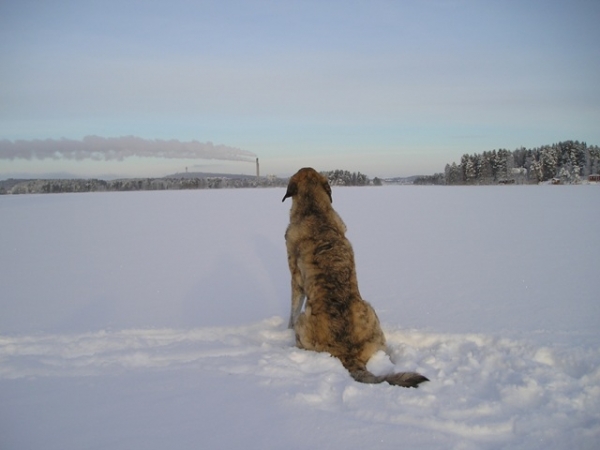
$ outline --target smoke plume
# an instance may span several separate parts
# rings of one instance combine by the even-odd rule
[[[182,142],[178,140],[148,140],[133,136],[129,136],[114,138],[106,138],[95,136],[88,136],[80,140],[63,139],[29,140],[0,140],[0,160],[7,160],[24,159],[28,160],[39,159],[93,160],[102,161],[121,161],[129,157],[183,159],[210,159],[254,162],[256,157],[254,153],[236,148],[223,145],[216,145],[211,142],[203,143],[195,140],[187,142]]]

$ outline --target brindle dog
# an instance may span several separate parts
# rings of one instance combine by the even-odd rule
[[[305,349],[329,353],[338,358],[356,381],[367,383],[386,383],[407,387],[417,387],[422,382],[430,380],[418,373],[408,372],[377,376],[368,371],[366,365],[373,354],[380,350],[386,350],[386,342],[377,316],[370,304],[361,298],[358,287],[353,250],[345,235],[346,227],[339,215],[333,210],[331,189],[326,178],[311,168],[302,168],[290,180],[283,201],[291,196],[293,202],[290,213],[290,222],[285,235],[289,266],[291,274],[292,304],[289,326],[295,330],[297,347]]]

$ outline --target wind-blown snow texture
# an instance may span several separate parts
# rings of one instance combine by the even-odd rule
[[[281,204],[282,189],[0,196],[0,310],[0,447],[4,449],[195,449],[199,448],[290,449],[318,448],[421,449],[595,449],[600,439],[600,315],[598,268],[600,191],[597,186],[453,188],[435,187],[333,188],[334,205],[346,223],[355,250],[360,290],[378,312],[388,339],[393,363],[381,353],[370,361],[372,371],[417,370],[432,379],[418,390],[355,383],[336,358],[295,348],[292,333],[286,329],[289,301],[289,278],[283,238],[290,204]]]

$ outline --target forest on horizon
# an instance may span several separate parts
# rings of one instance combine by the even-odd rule
[[[523,184],[535,184],[554,180],[558,183],[565,184],[576,184],[586,179],[589,175],[598,174],[600,170],[600,146],[589,146],[584,142],[570,140],[531,149],[522,147],[512,151],[504,149],[488,151],[478,154],[464,154],[459,163],[454,162],[446,165],[443,173],[419,177],[414,184],[459,185]]]

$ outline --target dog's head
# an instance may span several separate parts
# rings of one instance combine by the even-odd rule
[[[331,188],[326,177],[311,168],[303,168],[290,178],[285,196],[283,197],[282,202],[290,197],[294,197],[299,195],[303,196],[307,194],[307,193],[316,189],[321,190],[328,195],[330,203],[332,203],[332,193]]]

